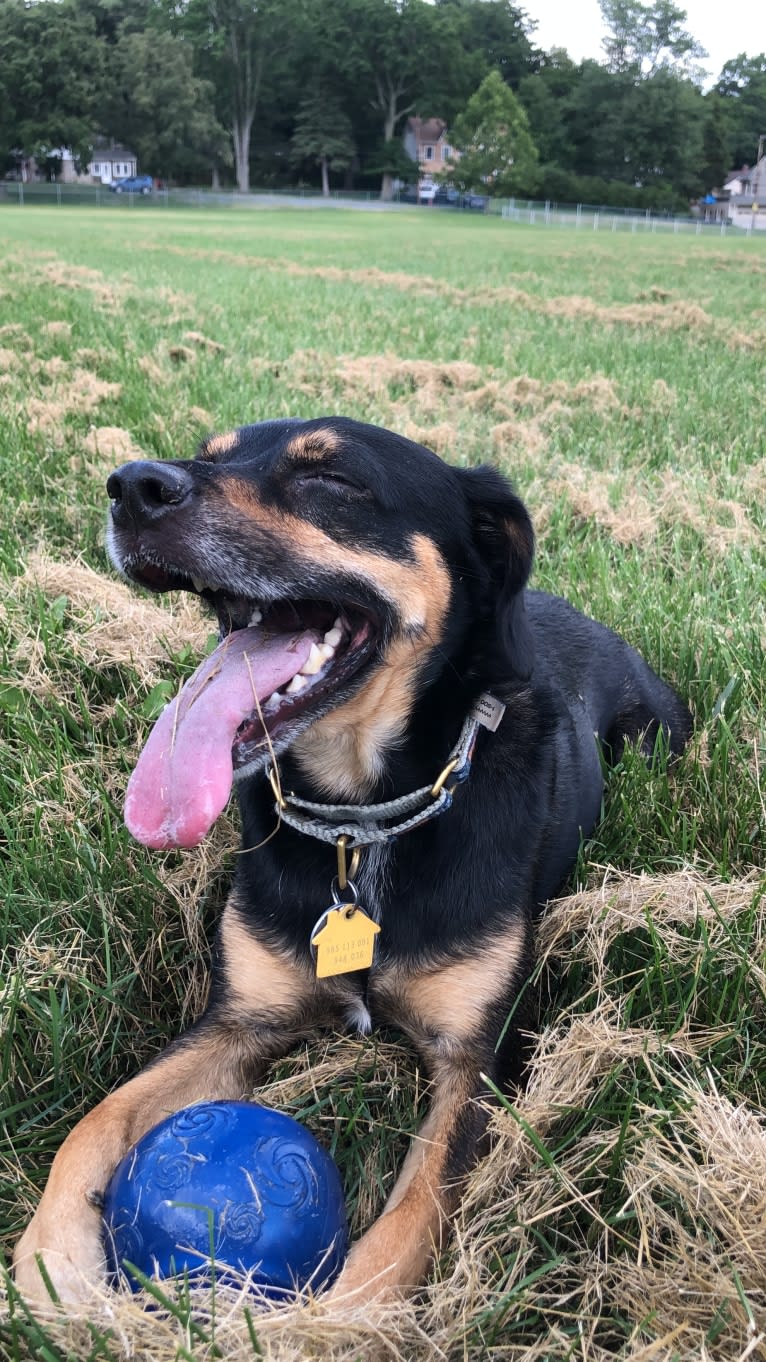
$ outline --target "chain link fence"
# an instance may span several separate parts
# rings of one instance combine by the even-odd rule
[[[417,204],[408,196],[395,197],[392,202],[382,202],[377,191],[332,191],[328,199],[317,189],[257,189],[246,196],[233,190],[219,191],[204,188],[156,189],[149,193],[130,192],[118,194],[106,186],[71,184],[4,181],[0,183],[0,203],[25,207],[45,204],[63,206],[119,207],[128,211],[186,208],[242,210],[279,205],[303,207],[347,207],[399,211],[416,207],[420,213],[477,213],[531,226],[576,230],[642,233],[676,233],[749,235],[764,224],[754,219],[742,227],[716,215],[706,217],[588,204],[560,204],[548,201],[485,198],[479,195],[462,196],[455,202]]]

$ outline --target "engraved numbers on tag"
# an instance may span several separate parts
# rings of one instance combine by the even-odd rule
[[[316,978],[325,978],[357,970],[369,969],[372,964],[376,937],[381,929],[363,910],[353,904],[334,904],[319,920],[311,935],[311,944],[316,952]]]

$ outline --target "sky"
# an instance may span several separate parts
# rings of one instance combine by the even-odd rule
[[[707,85],[716,80],[724,63],[744,51],[752,56],[766,50],[766,3],[762,0],[678,0],[679,6],[687,11],[686,26],[709,53],[709,58],[701,63],[708,73]],[[564,46],[575,61],[585,58],[603,59],[601,43],[604,32],[598,0],[523,0],[522,7],[538,24],[534,39],[544,50],[554,46]]]

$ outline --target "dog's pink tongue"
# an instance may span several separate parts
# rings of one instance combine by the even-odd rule
[[[233,784],[232,746],[239,726],[256,710],[255,695],[261,704],[296,674],[307,660],[313,639],[311,634],[263,637],[261,630],[245,629],[230,634],[188,679],[178,696],[169,703],[154,726],[128,784],[125,806],[125,821],[134,838],[152,848],[192,847],[201,841],[228,802]]]

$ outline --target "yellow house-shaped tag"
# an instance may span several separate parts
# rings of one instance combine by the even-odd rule
[[[375,939],[381,929],[362,909],[350,904],[342,904],[328,912],[324,925],[310,941],[317,951],[316,964],[316,978],[324,978],[349,972],[371,968],[374,953]]]

